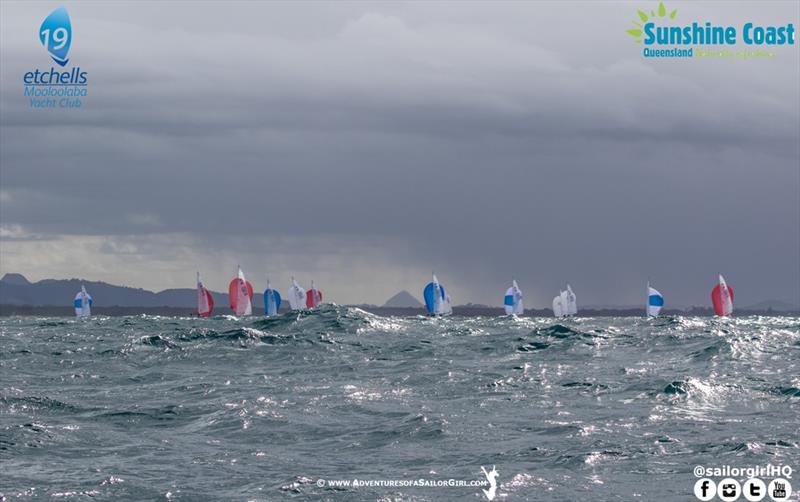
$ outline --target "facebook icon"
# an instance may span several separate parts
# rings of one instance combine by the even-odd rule
[[[716,483],[710,479],[704,478],[697,481],[694,486],[694,493],[697,498],[702,501],[709,501],[716,496]]]

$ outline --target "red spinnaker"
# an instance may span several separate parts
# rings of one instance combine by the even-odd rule
[[[721,285],[717,284],[713,289],[711,294],[713,306],[716,315],[721,316],[731,315],[732,311],[732,304],[734,297],[734,293],[733,289],[729,284],[724,286],[728,291],[730,302],[725,302],[725,295]]]
[[[238,291],[243,280],[237,277],[232,280],[229,284],[229,298],[230,308],[235,312],[237,312],[237,305]],[[253,289],[252,284],[248,281],[244,280],[245,286],[249,297],[252,302],[253,296]]]
[[[322,300],[322,295],[321,291],[315,289],[311,289],[306,292],[306,304],[307,308],[315,308],[319,306]]]

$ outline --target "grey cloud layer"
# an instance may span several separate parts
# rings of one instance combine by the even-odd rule
[[[47,67],[42,48],[31,42],[31,32],[47,9],[35,4],[2,4],[2,221],[36,236],[25,262],[3,259],[2,268],[48,262],[41,236],[134,236],[139,245],[162,243],[158,235],[182,235],[195,262],[211,267],[221,245],[228,261],[252,253],[256,242],[268,263],[273,243],[289,238],[295,245],[281,255],[281,266],[323,272],[341,301],[378,301],[394,287],[356,284],[355,277],[412,287],[434,268],[450,280],[458,301],[495,302],[512,274],[541,305],[563,281],[570,280],[585,300],[594,303],[637,302],[648,274],[677,304],[704,303],[716,272],[726,272],[743,301],[777,297],[800,302],[798,138],[800,66],[796,48],[780,50],[775,61],[644,61],[624,32],[634,12],[629,4],[466,4],[458,10],[447,4],[285,4],[248,2],[224,8],[205,2],[187,11],[183,5],[79,3],[70,8],[76,32],[71,61],[90,71],[91,86],[85,109],[75,112],[29,110],[21,94],[20,74],[32,66]],[[736,24],[747,18],[799,23],[797,9],[784,2],[748,9],[736,3],[719,15]],[[128,281],[150,287],[180,286],[181,270],[168,280],[162,271],[147,271],[155,256],[146,253]],[[363,248],[372,269],[362,275],[357,260],[334,266],[329,257],[345,246],[351,255]],[[682,13],[714,11],[704,4],[680,4]],[[316,266],[324,261],[337,270],[325,272]]]

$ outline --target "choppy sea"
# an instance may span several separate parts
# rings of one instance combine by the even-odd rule
[[[379,317],[354,308],[329,306],[269,318],[175,318],[158,316],[71,318],[8,317],[0,319],[0,500],[178,500],[487,501],[484,470],[497,469],[495,500],[518,501],[564,500],[694,500],[695,466],[749,468],[770,465],[800,469],[800,317],[666,318],[469,318]],[[789,480],[800,490],[800,475]]]

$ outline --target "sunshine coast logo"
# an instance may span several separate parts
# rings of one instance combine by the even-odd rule
[[[38,68],[25,72],[22,77],[24,89],[23,94],[29,101],[29,107],[42,109],[51,108],[80,108],[83,103],[82,99],[88,95],[88,73],[79,67],[66,68],[69,62],[68,54],[72,43],[72,27],[70,18],[66,8],[62,6],[54,10],[44,19],[39,28],[39,40],[51,58],[59,67],[52,66],[48,69],[42,69]]]
[[[709,57],[749,59],[756,58],[773,58],[776,54],[775,48],[782,46],[794,46],[796,42],[796,32],[793,23],[782,25],[762,25],[752,22],[744,22],[740,27],[728,25],[717,25],[709,21],[681,25],[676,21],[678,9],[668,9],[662,1],[657,8],[648,11],[637,10],[638,19],[633,20],[635,27],[626,29],[626,33],[632,37],[634,42],[643,46],[642,55],[647,58],[705,58]]]

